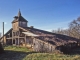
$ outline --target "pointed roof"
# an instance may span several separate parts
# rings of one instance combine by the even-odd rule
[[[12,23],[19,21],[29,22],[24,18],[22,17],[20,9],[19,10],[18,15],[14,17],[14,21],[13,19]]]
[[[19,8],[18,17],[22,16],[21,15],[20,9]]]

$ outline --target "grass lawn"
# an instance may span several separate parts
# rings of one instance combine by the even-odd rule
[[[5,48],[4,46],[5,53],[4,54],[0,54],[0,60],[80,60],[80,55],[75,54],[77,55],[67,55],[61,54],[47,53],[37,53],[32,51],[32,49],[28,49],[24,47],[20,47],[10,46],[6,46]]]

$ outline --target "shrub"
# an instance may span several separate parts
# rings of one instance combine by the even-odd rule
[[[1,43],[0,44],[0,53],[1,55],[4,51],[4,50]]]

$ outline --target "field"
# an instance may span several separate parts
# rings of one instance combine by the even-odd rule
[[[80,60],[80,55],[79,54],[73,55],[67,55],[61,54],[47,53],[43,53],[33,52],[32,49],[28,49],[24,47],[20,47],[10,46],[6,46],[5,48],[4,46],[5,53],[1,54],[0,56],[0,60]]]

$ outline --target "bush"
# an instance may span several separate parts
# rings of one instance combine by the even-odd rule
[[[0,53],[1,55],[4,51],[4,50],[1,43],[0,44]]]

